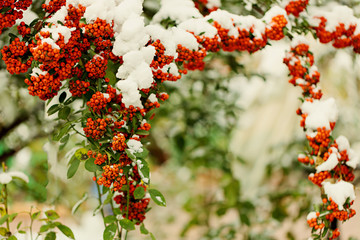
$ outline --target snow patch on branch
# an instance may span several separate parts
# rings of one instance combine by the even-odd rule
[[[307,116],[305,122],[305,127],[310,130],[317,131],[317,128],[321,128],[324,127],[329,130],[331,129],[330,127],[330,123],[332,122],[336,122],[338,116],[338,112],[334,98],[330,98],[326,100],[313,100],[312,102],[308,101],[304,102],[301,107],[302,113],[307,114]]]
[[[355,200],[354,186],[351,183],[341,180],[333,184],[333,183],[328,182],[323,182],[323,186],[325,194],[335,202],[338,206],[339,211],[344,209],[344,207],[343,206],[348,198],[350,199],[350,202],[354,200]]]

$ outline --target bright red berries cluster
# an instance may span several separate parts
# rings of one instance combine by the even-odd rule
[[[120,209],[124,212],[126,212],[129,214],[123,214],[123,218],[127,218],[130,220],[135,220],[137,225],[144,221],[147,208],[150,201],[150,198],[135,199],[134,194],[135,189],[138,188],[144,188],[145,192],[146,190],[146,186],[142,185],[133,185],[134,181],[130,181],[130,186],[129,184],[130,190],[129,189],[130,196],[130,200],[129,209],[127,209],[127,195],[126,191],[120,191],[120,194],[115,197],[114,200],[116,203],[120,205]]]
[[[113,137],[112,145],[112,149],[115,151],[124,151],[127,146],[125,142],[126,139],[124,135],[125,134],[119,133],[117,134]]]
[[[94,56],[90,61],[85,64],[86,73],[87,71],[88,73],[88,77],[92,79],[102,78],[105,76],[107,67],[107,60],[104,58],[100,56]]]
[[[107,124],[110,120],[108,119],[104,119],[98,118],[95,120],[91,119],[93,118],[88,118],[86,123],[86,127],[84,128],[84,132],[86,136],[86,137],[91,138],[96,140],[101,139],[105,132]]]
[[[279,40],[285,37],[283,30],[287,24],[288,22],[286,18],[282,15],[278,15],[274,17],[273,17],[271,21],[270,26],[266,28],[266,35],[269,39],[274,40]]]
[[[85,94],[89,91],[90,82],[85,81],[81,80],[71,80],[69,83],[69,90],[74,97],[79,97]]]
[[[60,8],[66,4],[66,0],[51,0],[47,3],[49,4],[42,4],[42,8],[48,13],[53,13],[57,12]]]
[[[1,50],[2,58],[2,59],[5,63],[7,67],[7,71],[11,74],[18,74],[27,72],[31,65],[33,58],[31,57],[27,60],[23,60],[23,56],[30,53],[28,51],[29,49],[25,42],[21,42],[19,38],[15,38],[11,43],[9,46],[3,46],[5,47]]]
[[[300,13],[303,12],[306,8],[309,2],[308,0],[291,0],[285,7],[285,9],[288,15],[292,14],[293,15],[296,17],[299,17]]]
[[[34,96],[38,96],[41,100],[45,100],[50,99],[55,96],[60,89],[61,85],[59,79],[54,79],[53,75],[52,75],[47,72],[43,72],[45,73],[35,73],[29,78],[31,79],[25,79],[25,83],[30,86],[28,86],[28,90],[30,95]]]
[[[100,111],[106,108],[107,102],[108,104],[111,100],[111,98],[106,98],[103,93],[99,92],[94,93],[91,98],[87,103],[88,107],[93,111],[96,113],[100,113]]]
[[[20,25],[17,26],[18,33],[23,37],[29,34],[30,34],[31,30],[31,28],[24,23],[26,22],[21,22]]]
[[[23,16],[23,11],[24,11],[32,4],[32,0],[2,0],[0,3],[0,10],[6,9],[7,10],[1,13],[0,14],[0,34],[2,33],[4,29],[12,27],[15,23],[17,19],[21,19]]]
[[[218,6],[209,6],[209,1],[207,0],[194,0],[195,7],[202,13],[203,16],[207,15],[212,12],[217,10],[218,8]]]
[[[360,38],[360,34],[355,34],[355,31],[358,26],[355,24],[348,25],[348,26],[341,22],[339,22],[337,26],[333,29],[328,29],[327,26],[328,19],[323,16],[314,17],[319,20],[319,24],[312,27],[315,29],[317,37],[318,37],[321,43],[330,43],[336,48],[343,48],[352,46],[354,51],[357,53],[360,53],[360,44],[359,40]]]

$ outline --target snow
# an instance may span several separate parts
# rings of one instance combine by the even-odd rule
[[[348,154],[349,159],[345,164],[348,166],[354,169],[355,169],[360,162],[359,154],[358,154],[353,150],[351,149],[347,152]]]
[[[115,9],[116,5],[115,1],[113,0],[98,0],[94,1],[94,0],[90,1],[88,0],[84,2],[89,3],[85,10],[84,17],[85,18],[87,22],[95,21],[98,18],[105,20],[109,23],[113,20],[115,12],[113,10]]]
[[[221,5],[221,1],[219,0],[208,0],[207,4],[206,2],[206,7],[210,9],[214,8],[215,7],[220,7]]]
[[[132,14],[123,24],[119,33],[115,38],[113,49],[113,53],[118,56],[121,56],[132,50],[137,50],[144,46],[149,40],[149,35],[145,33],[144,18],[136,15]]]
[[[350,148],[350,145],[348,139],[344,136],[338,136],[340,137],[336,138],[336,142],[338,146],[339,151],[343,151],[346,150],[348,155],[349,160],[345,162],[346,165],[354,169],[356,168],[359,163],[360,158],[359,157],[359,156],[354,150]]]
[[[337,140],[335,140],[338,146],[339,151],[348,150],[346,151],[350,150],[350,145],[348,139],[344,136],[339,136],[339,137],[335,139]]]
[[[114,17],[115,29],[116,32],[117,26],[121,26],[129,17],[132,13],[133,14],[140,16],[142,12],[142,0],[123,0],[114,10],[116,13]]]
[[[161,197],[159,196],[154,197],[159,201],[159,202],[164,203]]]
[[[198,50],[199,46],[199,45],[194,35],[182,29],[175,27],[173,27],[172,29],[171,27],[172,39],[177,47],[178,44],[181,44],[182,46],[187,48],[191,50]]]
[[[155,103],[153,102],[158,102],[158,99],[157,99],[155,94],[151,93],[148,98],[150,101],[150,102]]]
[[[333,8],[332,7],[331,11],[327,11],[319,8],[311,7],[313,8],[308,8],[309,14],[313,18],[311,19],[310,17],[309,21],[310,25],[315,26],[319,26],[319,19],[314,17],[319,17],[324,16],[327,20],[325,30],[331,32],[336,32],[336,27],[340,24],[338,23],[343,23],[345,26],[345,28],[349,28],[350,25],[355,25],[357,21],[357,20],[354,16],[353,10],[350,8],[346,6],[337,6]]]
[[[210,38],[214,38],[217,34],[217,29],[213,26],[207,21],[204,18],[196,19],[193,18],[185,21],[180,24],[179,24],[178,28],[192,32],[196,35],[198,35],[203,34],[200,36],[204,36]]]
[[[274,6],[266,12],[263,18],[264,21],[268,24],[272,22],[272,18],[277,16],[279,15],[283,15],[288,21],[286,11],[282,8],[278,6]]]
[[[15,24],[18,25],[22,22],[23,22],[28,25],[35,19],[38,17],[37,14],[30,10],[32,9],[28,8],[24,11],[23,12],[23,18],[19,19],[17,19]]]
[[[317,218],[316,212],[314,211],[310,212],[309,213],[307,216],[307,220],[310,220],[314,218]]]
[[[291,42],[291,48],[295,48],[297,46],[301,44],[309,45],[309,41],[307,40],[305,36],[299,35],[295,35],[292,41]],[[314,65],[313,66],[316,68]]]
[[[242,16],[232,15],[233,21],[235,25],[235,27],[239,27],[241,29],[246,29],[244,30],[250,31],[250,29],[253,29],[253,33],[252,33],[255,37],[256,38],[262,38],[262,34],[266,33],[265,32],[266,26],[264,22],[262,20],[250,15],[248,16]]]
[[[334,98],[330,98],[326,100],[313,100],[313,102],[307,101],[306,101],[302,104],[301,109],[303,113],[308,115],[306,118],[305,122],[305,126],[308,130],[309,129],[316,131],[318,127],[319,128],[325,127],[326,129],[330,130],[330,122],[336,122],[338,115],[338,111],[335,103],[335,99]]]
[[[140,99],[141,95],[137,89],[150,88],[153,82],[153,78],[152,71],[149,65],[152,61],[154,57],[155,53],[155,49],[152,45],[147,47],[143,47],[139,50],[130,51],[123,56],[124,63],[120,66],[116,74],[116,77],[123,80],[117,82],[116,87],[119,88],[123,96],[122,100],[126,107],[132,105],[135,107],[143,107]]]
[[[163,20],[169,18],[174,21],[178,24],[189,19],[194,18],[201,18],[202,16],[191,0],[162,0],[161,3],[161,7],[157,13],[153,16],[152,23],[159,23]]]
[[[333,151],[332,152],[327,160],[318,166],[316,168],[317,173],[324,171],[330,171],[336,167],[339,162],[338,159],[339,161],[340,156],[336,148],[332,147],[333,148],[329,148]]]
[[[304,154],[298,154],[298,158],[301,158],[302,159],[306,157],[306,155]]]
[[[44,75],[45,75],[49,72],[45,71],[44,71],[37,67],[35,67],[32,69],[32,73],[29,75],[37,77],[37,76]]]
[[[325,194],[335,202],[338,206],[339,211],[340,210],[344,210],[343,206],[347,199],[348,197],[351,201],[355,200],[354,186],[351,183],[341,180],[333,184],[329,182],[323,182],[323,186]]]
[[[137,83],[131,80],[131,79],[129,80],[123,80],[119,81],[116,83],[116,87],[120,89],[122,94],[122,102],[126,105],[124,106],[128,107],[131,105],[135,106],[133,107],[138,107],[143,108],[141,101],[140,102],[141,95],[138,90],[138,88]]]
[[[208,16],[205,17],[206,20],[211,20],[218,22],[223,28],[230,29],[234,28],[232,18],[232,14],[231,14],[228,12],[227,11],[218,9],[219,10],[211,12]]]
[[[18,171],[11,171],[9,172],[4,172],[0,173],[0,184],[9,184],[13,179],[14,178],[18,178],[26,182],[27,184],[29,181],[29,177],[22,172]]]
[[[0,173],[0,183],[3,184],[7,184],[11,182],[12,180],[12,178],[9,174],[5,173]]]
[[[55,14],[51,16],[52,17],[46,20],[46,21],[50,23],[56,24],[59,22],[57,21],[64,22],[65,20],[65,18],[68,14],[67,8],[66,6],[62,6]]]
[[[41,40],[42,43],[46,43],[50,45],[53,49],[60,49],[60,47],[56,44],[54,40],[50,38],[46,38]]]
[[[129,139],[127,143],[128,149],[132,154],[139,153],[143,152],[142,146],[143,147],[142,143],[140,141],[133,139]]]
[[[49,32],[51,35],[51,44],[53,48],[58,48],[60,47],[56,44],[55,43],[60,37],[61,34],[64,38],[64,42],[65,44],[68,43],[68,42],[71,37],[71,32],[77,29],[75,27],[71,28],[66,27],[61,25],[56,24],[53,24],[50,28],[46,26],[41,31],[45,32]],[[40,37],[42,42],[46,42],[48,38],[45,39],[41,37],[41,34]]]

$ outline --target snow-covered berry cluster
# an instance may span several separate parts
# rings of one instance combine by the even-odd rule
[[[300,125],[304,129],[309,145],[309,150],[299,155],[298,158],[299,162],[314,167],[314,173],[309,174],[309,180],[320,187],[325,197],[322,204],[317,212],[311,212],[307,218],[309,226],[313,229],[313,236],[320,236],[327,230],[329,239],[334,239],[340,234],[338,229],[330,230],[330,223],[336,219],[340,221],[344,221],[355,215],[355,210],[350,208],[355,198],[354,187],[350,182],[354,180],[354,176],[353,171],[356,167],[359,161],[359,156],[350,147],[348,140],[344,136],[340,136],[333,140],[332,131],[334,128],[338,116],[338,112],[334,98],[323,100],[321,91],[318,85],[320,75],[314,63],[312,54],[309,50],[309,45],[304,37],[297,37],[292,41],[291,50],[286,55],[284,62],[288,67],[292,77],[289,82],[302,88],[304,100],[302,106],[297,110],[297,114],[302,117]]]

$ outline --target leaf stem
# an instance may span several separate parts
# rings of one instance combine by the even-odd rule
[[[8,197],[7,188],[7,184],[4,184],[3,187],[4,201],[5,211],[5,215],[8,215]],[[9,218],[6,219],[7,232],[10,232],[10,229]],[[6,171],[6,169],[5,162],[2,162],[2,166],[4,174]]]
[[[95,180],[96,187],[97,185],[98,197],[99,203],[100,205],[98,206],[102,206],[101,194],[100,189],[100,188],[97,182]],[[105,215],[102,207],[100,211],[103,219],[104,225],[106,227],[105,219]],[[97,175],[95,171],[94,174],[94,175],[97,180]]]
[[[122,228],[119,227],[119,222],[120,221],[116,220],[116,223],[119,234],[119,239],[121,240],[122,234]],[[113,214],[115,214],[114,211],[114,207],[113,202],[111,199],[110,203],[112,210]],[[115,216],[116,218],[116,215]]]

